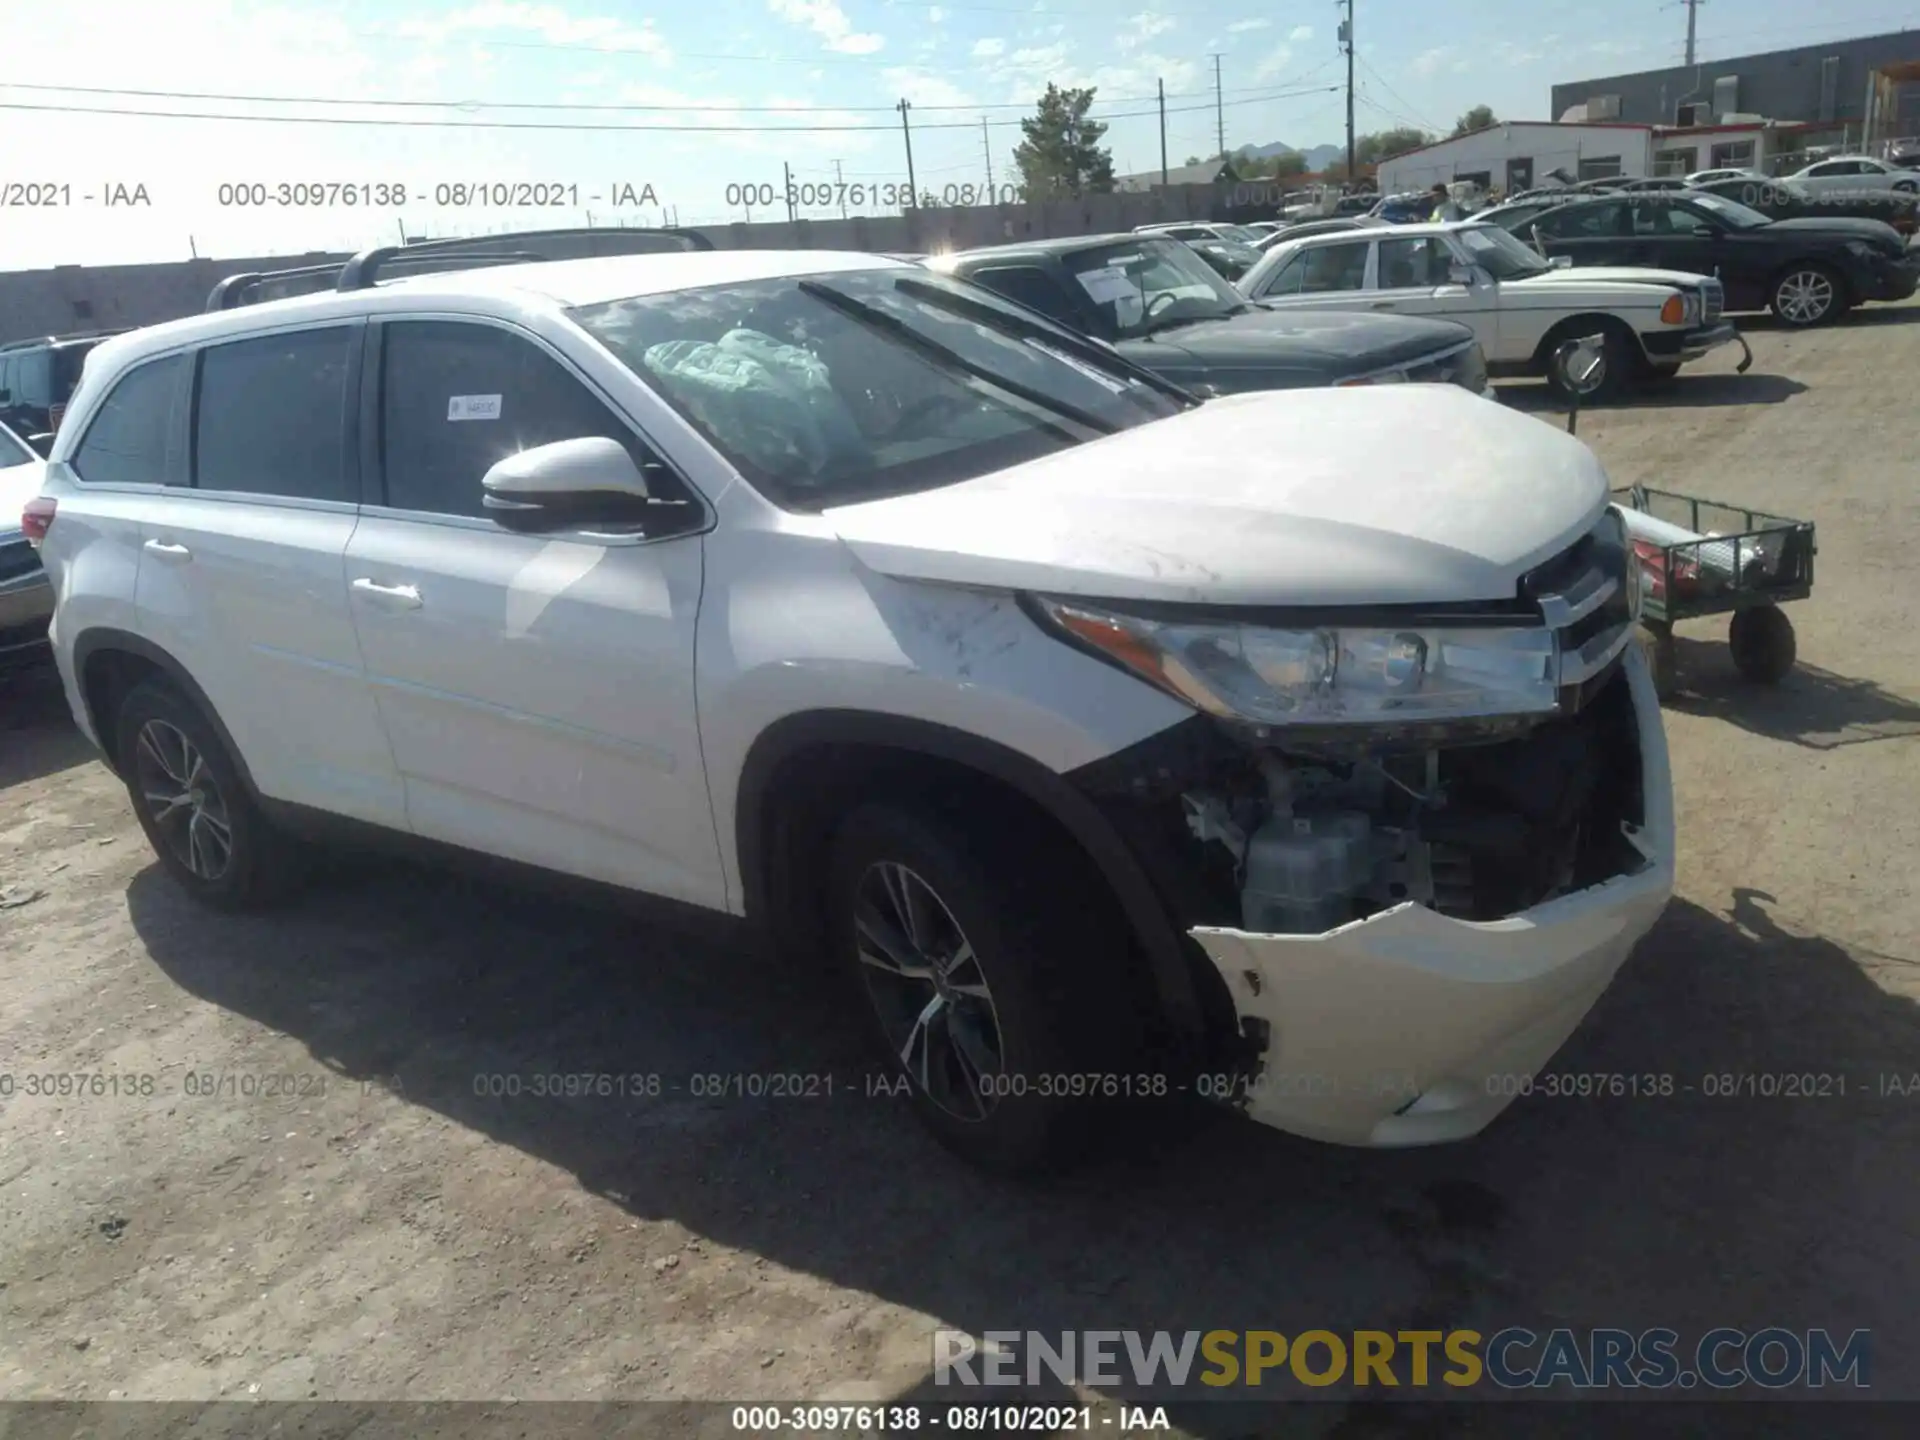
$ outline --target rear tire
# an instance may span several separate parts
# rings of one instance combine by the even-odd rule
[[[1769,309],[1780,323],[1791,328],[1808,329],[1833,322],[1845,314],[1849,304],[1844,282],[1836,272],[1821,264],[1807,263],[1792,266],[1775,278],[1769,294]]]
[[[943,818],[893,804],[871,804],[852,813],[837,833],[830,875],[831,944],[851,975],[873,1034],[897,1084],[902,1079],[921,1119],[946,1148],[981,1168],[1014,1175],[1054,1170],[1087,1157],[1105,1136],[1104,1119],[1122,1107],[1100,1093],[1074,1095],[1070,1077],[1127,1077],[1144,1068],[1138,997],[1129,981],[1131,950],[1123,930],[1040,848],[1011,843],[1001,825],[989,839]]]
[[[162,865],[191,897],[212,908],[231,911],[259,908],[283,899],[292,889],[296,872],[294,845],[261,814],[216,728],[198,707],[170,686],[150,680],[134,687],[122,701],[115,722],[115,752],[140,824]]]

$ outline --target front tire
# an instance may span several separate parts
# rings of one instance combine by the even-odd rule
[[[1807,329],[1833,322],[1845,313],[1848,304],[1844,284],[1838,274],[1823,265],[1804,264],[1791,267],[1776,278],[1770,293],[1769,308],[1781,324],[1798,329]]]
[[[258,908],[283,898],[292,887],[292,846],[260,812],[217,730],[198,707],[168,685],[149,681],[134,687],[122,701],[116,721],[116,753],[140,824],[158,858],[177,883],[198,901],[220,911]]]
[[[1128,950],[1081,887],[1058,888],[1062,868],[1009,842],[1001,825],[990,840],[947,820],[891,804],[872,804],[851,814],[836,836],[829,891],[832,943],[852,974],[874,1037],[925,1124],[946,1147],[982,1169],[1028,1175],[1084,1158],[1099,1137],[1100,1096],[1072,1093],[1072,1078],[1125,1074],[1140,1052],[1126,973]]]

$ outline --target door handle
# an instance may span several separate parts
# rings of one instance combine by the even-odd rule
[[[158,557],[174,561],[185,561],[191,559],[191,552],[185,545],[153,539],[147,539],[143,547],[145,551]]]
[[[383,608],[395,611],[417,609],[423,603],[417,587],[409,585],[384,585],[363,577],[352,580],[350,588],[354,593]]]

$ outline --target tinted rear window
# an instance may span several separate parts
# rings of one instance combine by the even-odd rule
[[[113,387],[88,424],[84,439],[71,458],[71,466],[83,481],[101,484],[184,484],[186,479],[186,416],[191,360],[180,354],[148,362],[128,371]]]
[[[209,347],[203,354],[196,421],[195,482],[197,488],[284,497],[344,501],[357,500],[347,468],[344,441],[348,399],[347,384],[354,327],[339,326],[257,338]]]

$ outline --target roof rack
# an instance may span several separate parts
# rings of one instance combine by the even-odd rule
[[[92,339],[102,339],[125,333],[133,327],[119,326],[39,336],[4,343],[0,343],[0,351],[42,345]]]
[[[396,267],[421,273],[539,262],[562,257],[524,247],[524,243],[572,242],[588,255],[659,253],[662,239],[673,242],[670,248],[686,251],[712,251],[713,241],[696,231],[674,227],[577,227],[446,239],[372,248],[358,253],[343,264],[328,264],[268,272],[254,272],[226,277],[210,293],[205,311],[216,312],[259,301],[267,287],[282,290],[275,298],[327,290],[352,291],[370,288]],[[488,248],[504,244],[515,246],[510,251]],[[302,282],[323,282],[288,291]]]

